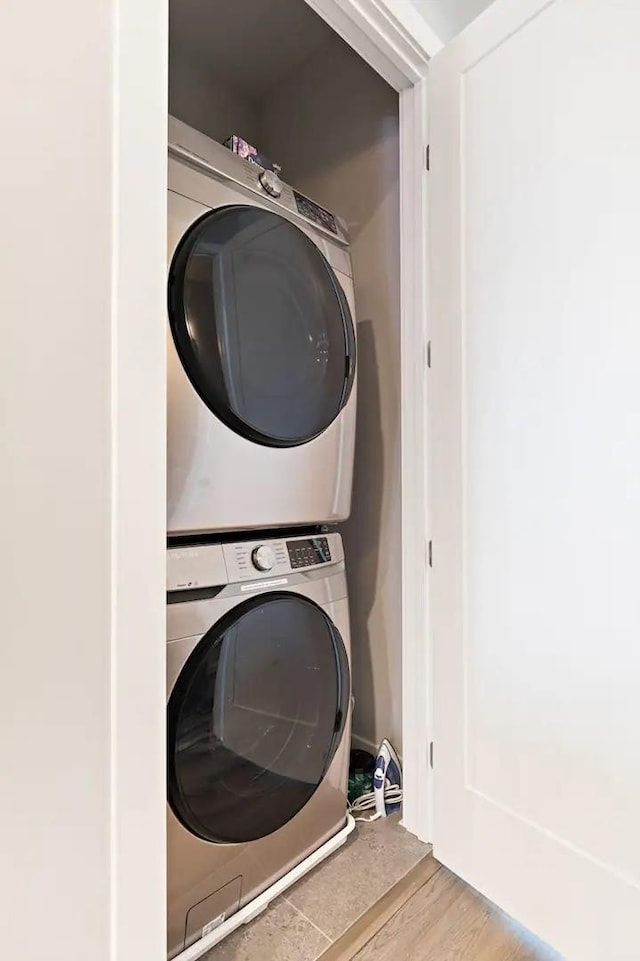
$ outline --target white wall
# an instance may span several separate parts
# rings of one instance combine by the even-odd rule
[[[359,346],[359,404],[353,513],[344,530],[352,611],[354,692],[356,696],[355,734],[376,745],[386,734],[400,747],[401,735],[401,579],[399,217],[398,95],[336,35],[271,95],[263,108],[260,144],[269,156],[283,164],[283,178],[349,221],[354,265]]]
[[[111,30],[109,6],[73,0],[38,8],[38,28],[34,31],[34,10],[17,0],[10,0],[0,15],[3,138],[2,187],[3,251],[3,343],[1,357],[3,554],[2,579],[3,636],[0,677],[1,766],[0,837],[3,907],[0,916],[0,940],[5,958],[36,959],[46,949],[51,958],[62,958],[63,936],[76,938],[75,957],[109,957],[110,815],[110,493],[111,75]],[[74,25],[65,38],[58,27],[62,19]]]
[[[443,42],[449,41],[463,29],[494,1],[492,0],[408,0],[416,9]]]
[[[153,0],[132,5],[92,0],[62,0],[54,4],[6,0],[0,7],[0,117],[2,125],[2,347],[0,351],[0,502],[2,509],[0,692],[0,940],[2,957],[19,961],[160,961],[163,948],[164,853],[162,827],[164,808],[162,662],[163,585],[161,540],[139,535],[162,530],[163,480],[162,272],[164,188],[163,102],[156,85],[163,73],[166,7]],[[123,76],[149,106],[142,119]],[[152,405],[157,411],[152,429],[139,430]],[[122,149],[141,159],[121,170]],[[117,258],[122,235],[131,238],[131,251]]]
[[[258,134],[258,104],[216,73],[213,64],[203,63],[186,51],[172,43],[170,54],[169,95],[169,110],[172,115],[221,143],[232,134],[237,134],[255,145]]]

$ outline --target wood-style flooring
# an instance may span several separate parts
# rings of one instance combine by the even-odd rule
[[[534,937],[475,891],[429,856],[414,868],[405,879],[364,915],[349,931],[322,954],[319,961],[563,961],[557,953]]]

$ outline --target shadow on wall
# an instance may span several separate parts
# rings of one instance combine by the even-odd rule
[[[398,183],[398,95],[354,53],[341,38],[334,36],[282,88],[262,104],[261,141],[267,154],[284,165],[283,178],[348,221],[353,244],[362,229],[371,219],[373,209]]]
[[[358,405],[355,458],[353,509],[350,520],[341,528],[348,560],[347,571],[350,590],[350,611],[352,642],[352,672],[354,676],[356,702],[354,716],[354,735],[369,737],[376,729],[375,703],[388,704],[390,700],[389,677],[382,678],[374,669],[372,640],[370,636],[369,621],[377,594],[380,532],[382,520],[385,469],[381,413],[381,387],[374,326],[372,320],[362,320],[357,325],[358,347],[358,394],[367,401]],[[376,687],[382,697],[358,699],[358,691],[372,692]]]
[[[400,275],[398,95],[338,37],[333,37],[262,102],[262,147],[268,155],[284,164],[284,179],[347,222],[350,230],[359,348],[358,415],[352,517],[341,529],[344,536],[350,592],[353,642],[353,681],[355,698],[354,735],[374,748],[385,735],[402,751],[402,665],[400,443]]]

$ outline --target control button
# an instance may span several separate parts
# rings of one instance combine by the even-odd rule
[[[282,193],[282,184],[278,175],[275,171],[269,170],[263,170],[259,176],[259,180],[260,184],[267,194],[273,197],[279,197]]]
[[[252,560],[254,567],[258,570],[263,572],[270,571],[274,566],[276,561],[273,549],[267,545],[262,545],[255,548],[252,553]]]

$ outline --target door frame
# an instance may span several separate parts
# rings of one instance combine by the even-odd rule
[[[112,0],[113,28],[110,40],[112,55],[112,116],[113,168],[109,185],[113,215],[112,248],[112,513],[113,547],[112,567],[111,718],[111,956],[119,961],[157,958],[166,921],[163,872],[158,876],[165,849],[164,800],[165,742],[165,645],[157,643],[159,626],[164,622],[165,604],[162,573],[165,563],[164,481],[156,469],[162,457],[165,424],[164,404],[156,404],[166,380],[165,330],[156,320],[164,302],[164,264],[148,252],[159,253],[166,234],[166,159],[160,148],[167,136],[168,4],[146,1],[146,11],[120,0]],[[429,748],[431,724],[431,658],[426,597],[428,528],[426,491],[427,243],[426,149],[427,141],[427,63],[443,44],[411,5],[393,0],[305,0],[312,8],[399,93],[400,120],[402,595],[404,826],[425,841],[431,838]],[[147,891],[144,906],[132,891]]]

